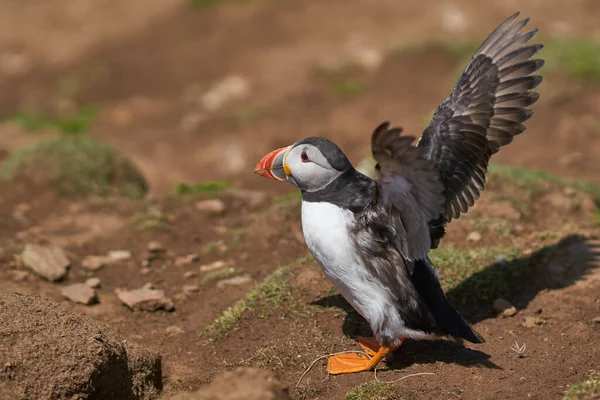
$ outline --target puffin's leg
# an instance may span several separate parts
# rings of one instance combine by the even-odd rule
[[[379,342],[374,337],[370,338],[364,337],[357,337],[357,341],[362,350],[369,355],[369,356],[374,357],[375,355],[379,350],[381,346]]]
[[[328,362],[327,369],[328,373],[333,375],[338,374],[342,374],[353,373],[372,370],[387,354],[397,349],[399,345],[391,347],[381,346],[371,359],[363,354],[352,353],[335,355],[328,358]]]

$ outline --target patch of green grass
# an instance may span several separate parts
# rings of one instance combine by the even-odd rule
[[[573,180],[556,176],[546,172],[530,169],[516,167],[506,165],[492,164],[489,168],[489,181],[500,178],[511,180],[531,190],[534,187],[539,186],[545,183],[554,183],[569,187],[589,193],[599,202],[600,200],[600,187],[588,182]]]
[[[512,284],[530,272],[533,265],[521,257],[519,251],[515,249],[496,247],[484,247],[466,250],[457,249],[451,246],[431,250],[430,256],[433,262],[439,270],[441,284],[445,291],[449,291],[449,296],[458,299],[464,303],[474,303],[484,301],[491,301],[496,298],[506,296],[510,294]]]
[[[600,380],[596,379],[590,379],[586,381],[575,385],[574,385],[567,390],[562,400],[595,400],[600,399]]]
[[[58,189],[61,194],[72,195],[96,195],[101,196],[116,195],[134,198],[143,198],[147,191],[147,184],[142,174],[132,162],[117,153],[114,149],[86,136],[75,135],[43,140],[31,146],[16,151],[0,164],[0,179],[9,179],[25,178],[37,183],[47,182]]]
[[[218,253],[221,255],[225,254],[227,251],[227,246],[221,241],[212,241],[205,244],[202,249],[203,253],[207,255]]]
[[[512,235],[511,223],[506,220],[501,218],[487,217],[479,217],[473,219],[473,225],[476,230],[483,232],[490,232],[495,234],[500,237],[508,237]]]
[[[365,87],[362,83],[348,79],[347,79],[332,83],[331,91],[334,96],[342,98],[352,97],[361,94],[365,91]]]
[[[202,277],[201,281],[201,285],[206,285],[210,284],[227,279],[240,275],[240,273],[232,268],[228,267],[223,268],[208,272]]]
[[[593,216],[596,223],[600,225],[600,210],[598,210],[594,212]]]
[[[290,294],[289,282],[292,277],[292,269],[308,261],[310,257],[306,256],[293,261],[289,264],[278,268],[261,283],[256,286],[249,292],[243,298],[223,312],[217,319],[203,329],[200,334],[207,337],[215,338],[224,336],[235,327],[245,314],[253,310],[259,310],[259,316],[264,318],[272,314]]]
[[[137,229],[144,230],[170,231],[171,225],[167,215],[162,213],[146,212],[141,212],[143,213],[138,213],[132,217],[131,221],[135,225]]]
[[[197,196],[203,194],[207,194],[213,197],[217,197],[222,191],[231,187],[230,183],[226,181],[206,181],[198,183],[193,184],[185,183],[178,183],[172,191],[172,193],[177,196]]]
[[[65,116],[45,116],[33,111],[25,110],[20,111],[11,119],[16,123],[25,131],[36,132],[53,129],[65,135],[74,135],[87,133],[96,116],[97,112],[97,108],[89,105],[78,110],[73,114]]]
[[[452,42],[438,41],[427,41],[429,42],[417,43],[412,43],[405,45],[398,46],[392,49],[390,53],[392,55],[400,54],[401,55],[428,52],[434,52],[443,53],[456,58],[461,59],[466,57],[471,58],[474,53],[480,45],[479,43],[471,41]]]
[[[409,393],[395,388],[391,384],[383,382],[371,381],[366,383],[365,383],[351,389],[346,396],[346,400],[408,400],[413,397]]]
[[[546,62],[546,68],[565,74],[570,77],[576,79],[590,79],[600,81],[600,41],[595,41],[587,39],[565,38],[546,41],[543,56]]]

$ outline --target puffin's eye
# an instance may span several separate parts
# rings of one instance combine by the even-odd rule
[[[303,162],[308,162],[309,160],[309,158],[306,152],[307,151],[302,151],[301,156],[302,163]]]

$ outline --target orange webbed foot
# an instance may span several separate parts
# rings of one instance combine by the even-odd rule
[[[398,347],[393,347],[393,348],[381,346],[377,352],[371,357],[364,354],[356,353],[340,354],[328,357],[327,372],[332,375],[353,373],[372,370],[388,353],[396,349]]]
[[[381,347],[381,346],[375,338],[359,337],[356,339],[363,351],[369,355],[369,356],[374,357]]]

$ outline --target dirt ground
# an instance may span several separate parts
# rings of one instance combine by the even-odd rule
[[[373,373],[329,377],[321,360],[296,384],[313,360],[324,354],[357,348],[352,339],[365,325],[339,296],[307,254],[300,227],[299,202],[288,185],[279,185],[252,174],[256,161],[268,151],[311,135],[323,135],[337,142],[356,165],[368,155],[371,130],[386,119],[417,136],[439,102],[449,93],[466,56],[455,48],[431,43],[478,43],[502,20],[518,9],[540,29],[539,43],[559,37],[600,41],[600,4],[596,1],[501,1],[485,4],[471,0],[414,2],[335,0],[318,2],[272,1],[219,1],[200,7],[190,0],[148,1],[70,0],[18,2],[2,0],[0,18],[0,133],[0,158],[58,132],[28,132],[12,118],[24,110],[46,115],[68,115],[92,104],[98,111],[87,133],[122,153],[138,165],[151,186],[148,200],[61,197],[52,187],[19,181],[0,184],[0,292],[34,292],[112,326],[124,337],[162,355],[165,395],[198,388],[218,373],[246,365],[273,370],[297,399],[344,399],[355,386],[375,380]],[[441,399],[560,399],[567,388],[600,370],[600,324],[592,321],[600,315],[600,264],[593,254],[600,238],[596,191],[566,182],[501,170],[492,178],[488,190],[470,214],[451,224],[437,260],[446,288],[463,313],[486,339],[486,344],[462,347],[446,342],[406,342],[376,378],[391,383],[394,394],[382,398]],[[526,132],[493,158],[496,163],[541,170],[568,180],[587,181],[600,186],[600,84],[595,79],[576,79],[561,70],[543,69],[544,81]],[[27,243],[46,241],[65,248],[72,263],[67,280],[52,284],[27,271],[15,258]],[[218,193],[225,211],[213,214],[199,211],[196,198],[169,195],[177,183],[223,180],[235,188]],[[166,292],[176,311],[141,312],[128,310],[117,298],[116,289],[137,289],[149,282]],[[98,304],[86,306],[64,300],[60,288],[98,276]],[[85,257],[126,249],[133,257],[91,272],[80,266]],[[491,305],[497,297],[504,297],[519,311],[510,318],[496,317]],[[227,276],[207,273],[205,266],[224,261]],[[148,243],[159,241],[165,251],[149,252]],[[197,262],[177,262],[189,254],[198,254]]]

